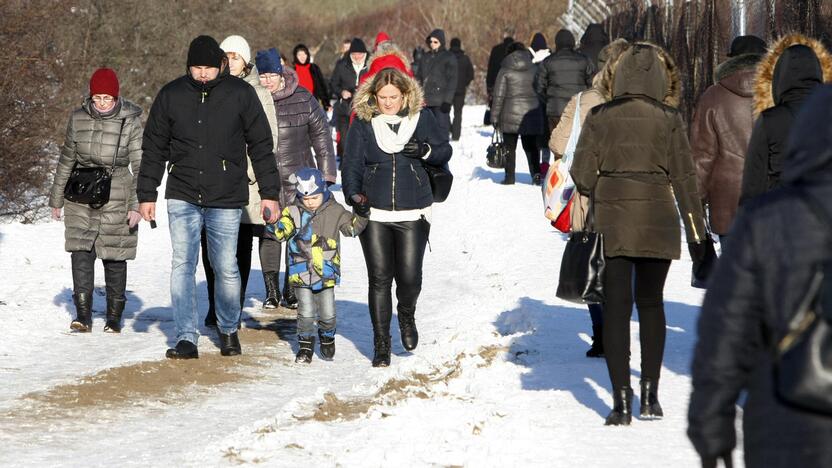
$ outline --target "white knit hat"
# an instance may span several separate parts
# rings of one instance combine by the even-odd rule
[[[233,52],[241,56],[241,58],[247,63],[245,64],[251,63],[251,52],[249,44],[242,36],[236,35],[231,35],[224,39],[220,45],[220,48],[226,53]]]

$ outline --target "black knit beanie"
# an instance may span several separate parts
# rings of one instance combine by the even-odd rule
[[[215,39],[210,36],[203,35],[197,37],[190,43],[187,60],[187,66],[205,66],[221,68],[224,53]]]

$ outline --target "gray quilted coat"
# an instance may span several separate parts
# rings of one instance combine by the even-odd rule
[[[92,108],[92,102],[88,97],[81,107],[73,111],[70,117],[49,200],[49,207],[64,208],[65,238],[65,251],[88,251],[94,248],[97,258],[109,260],[127,260],[136,258],[137,229],[129,229],[127,222],[128,210],[138,211],[136,182],[141,160],[142,128],[140,117],[142,111],[139,106],[123,98],[119,98],[120,109],[112,116],[102,117]],[[101,208],[97,209],[64,200],[63,191],[75,162],[81,167],[111,166],[116,157],[109,202]],[[122,136],[117,150],[116,146],[120,128]]]

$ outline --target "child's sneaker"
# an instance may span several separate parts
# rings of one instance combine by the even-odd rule
[[[299,336],[298,339],[299,346],[299,350],[296,356],[295,363],[304,363],[306,364],[311,363],[314,352],[314,348],[315,336]]]
[[[318,329],[318,334],[320,342],[320,350],[321,354],[325,359],[330,360],[334,357],[335,351],[335,329],[329,330],[323,331],[325,330]]]

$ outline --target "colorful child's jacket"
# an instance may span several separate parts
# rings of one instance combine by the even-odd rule
[[[277,223],[266,226],[266,236],[282,242],[288,239],[289,271],[289,285],[317,290],[333,287],[340,282],[340,232],[347,236],[355,237],[363,231],[368,223],[367,219],[355,215],[348,211],[330,195],[315,212],[308,211],[299,200],[294,204],[284,209]]]

